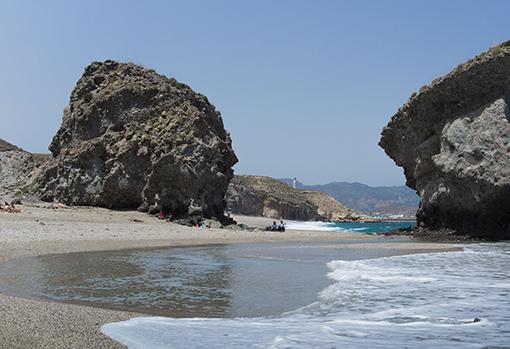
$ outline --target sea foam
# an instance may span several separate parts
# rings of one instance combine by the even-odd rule
[[[320,231],[341,231],[341,229],[333,223],[323,222],[315,222],[287,221],[286,224],[287,229],[295,230]]]
[[[415,221],[391,221],[369,222],[313,222],[287,221],[287,228],[293,230],[321,231],[342,232],[355,232],[369,234],[378,234],[401,228],[408,228],[415,224]]]
[[[182,319],[155,317],[141,317],[122,322],[107,324],[101,328],[104,333],[133,349],[140,348],[360,348],[481,348],[487,346],[501,346],[510,344],[510,299],[508,279],[510,275],[510,244],[463,245],[466,251],[408,255],[357,261],[330,261],[328,277],[334,282],[319,294],[316,302],[274,318],[206,319]]]

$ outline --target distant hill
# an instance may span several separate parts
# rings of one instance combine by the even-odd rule
[[[340,204],[336,199],[324,193],[318,191],[306,189],[294,189],[278,180],[269,177],[261,176],[245,176],[234,176],[229,185],[226,196],[227,204],[227,210],[234,214],[238,214],[307,221],[314,220],[328,221],[357,220],[359,215]]]
[[[297,188],[316,190],[329,194],[347,207],[357,211],[374,214],[390,215],[401,214],[409,216],[414,216],[419,204],[419,198],[415,191],[405,186],[387,186],[373,187],[359,183],[336,182],[320,185],[306,185],[297,181]],[[292,186],[292,179],[284,178],[280,181]]]

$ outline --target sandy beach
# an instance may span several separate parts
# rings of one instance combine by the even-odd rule
[[[202,230],[160,221],[148,215],[132,211],[114,211],[97,208],[66,208],[54,209],[47,207],[21,206],[23,213],[19,214],[0,213],[0,264],[18,257],[84,251],[116,250],[131,248],[184,246],[257,242],[310,241],[334,241],[338,245],[343,240],[365,240],[370,243],[349,244],[349,247],[362,249],[375,248],[385,248],[403,250],[410,253],[443,251],[454,248],[449,244],[416,242],[412,240],[401,242],[392,242],[387,238],[351,233],[334,234],[330,232],[289,230],[284,233],[266,232],[260,229],[253,231],[237,229],[212,229]],[[102,309],[93,307],[29,299],[0,295],[0,348],[119,348],[123,347],[100,333],[99,329],[105,323],[128,319],[141,314]],[[236,216],[237,221],[252,227],[262,227],[270,224],[271,219],[254,217]]]

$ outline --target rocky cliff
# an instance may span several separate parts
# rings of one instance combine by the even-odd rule
[[[235,176],[228,187],[227,196],[227,208],[230,212],[238,214],[257,216],[261,216],[278,219],[279,218],[295,220],[310,220],[335,221],[357,219],[357,215],[351,210],[345,207],[333,198],[328,195],[318,191],[295,189],[280,181],[269,177],[259,176]]]
[[[4,201],[19,195],[19,188],[24,186],[31,177],[32,172],[44,163],[47,158],[46,156],[39,154],[32,154],[21,149],[1,139],[0,140],[0,195]]]
[[[71,205],[86,205],[110,208],[137,208],[143,211],[167,211],[178,217],[190,215],[202,215],[208,217],[222,217],[224,206],[224,195],[233,173],[232,166],[238,161],[231,147],[231,138],[225,130],[220,114],[206,97],[193,91],[190,87],[135,64],[106,61],[93,63],[86,68],[71,94],[69,105],[65,108],[62,123],[49,148],[53,157],[48,164],[36,177],[34,184],[42,199],[48,201],[56,200]]]
[[[510,239],[510,114],[509,110],[510,76],[510,41],[497,46],[461,65],[445,76],[435,80],[428,86],[422,87],[392,118],[383,130],[380,145],[398,166],[403,167],[408,186],[416,189],[421,199],[420,207],[417,214],[418,226],[433,230],[446,228],[460,234],[493,239]]]
[[[23,150],[14,145],[2,139],[0,139],[0,152],[13,151],[21,151]]]

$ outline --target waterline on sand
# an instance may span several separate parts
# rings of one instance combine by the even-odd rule
[[[510,299],[508,279],[510,275],[510,243],[464,245],[464,251],[420,254],[352,261],[334,260],[328,263],[328,277],[334,282],[320,292],[317,301],[309,305],[273,318],[205,319],[182,319],[155,317],[144,317],[103,325],[102,332],[133,349],[170,347],[175,348],[244,348],[249,347],[272,348],[315,348],[319,347],[380,348],[411,346],[415,348],[448,347],[477,348],[507,344],[510,333]]]

